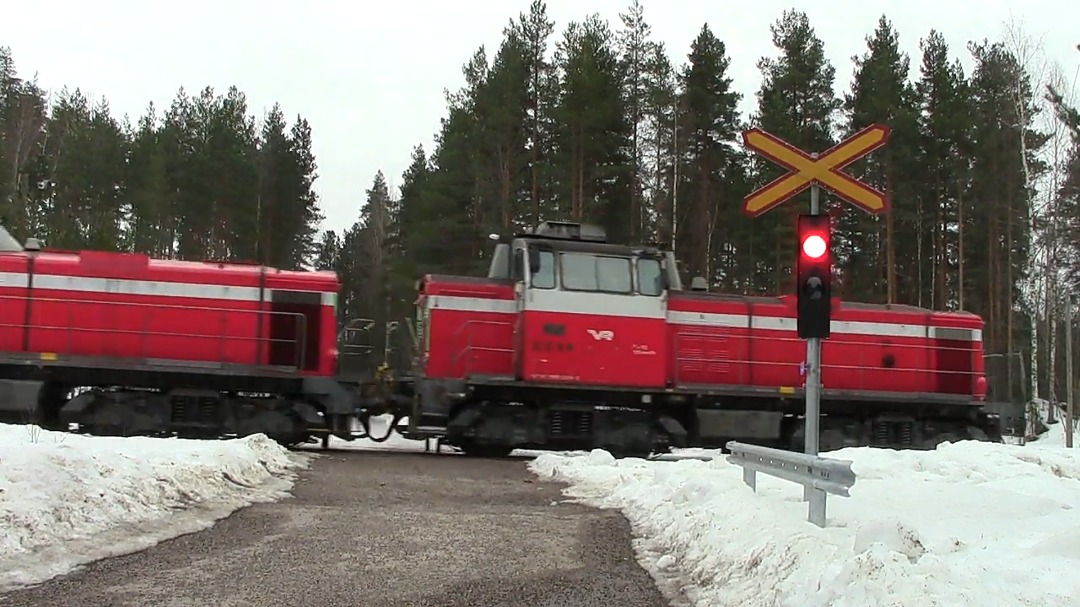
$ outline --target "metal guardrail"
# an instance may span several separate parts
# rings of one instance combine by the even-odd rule
[[[756,491],[756,473],[761,473],[804,485],[804,499],[809,501],[808,520],[820,527],[826,527],[826,493],[850,498],[849,490],[855,483],[856,477],[851,468],[852,461],[833,459],[731,441],[725,447],[731,452],[726,458],[728,462],[743,467],[743,480],[751,489]]]

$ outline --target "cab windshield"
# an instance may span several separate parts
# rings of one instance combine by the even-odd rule
[[[0,226],[0,252],[20,252],[24,251],[24,247],[2,226]]]
[[[558,284],[563,290],[623,294],[639,294],[649,296],[659,296],[663,290],[662,266],[658,259],[646,258],[635,258],[579,252],[562,252],[540,251],[540,269],[533,273],[531,283],[534,288],[553,289]]]

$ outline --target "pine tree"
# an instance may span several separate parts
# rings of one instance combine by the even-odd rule
[[[738,224],[735,220],[739,212],[739,200],[745,192],[733,189],[733,167],[739,162],[736,153],[738,132],[741,128],[737,107],[742,96],[732,89],[732,78],[727,74],[730,63],[724,43],[715,37],[708,26],[704,25],[692,45],[688,65],[681,75],[682,93],[680,103],[680,133],[682,140],[680,191],[686,193],[680,202],[676,219],[681,235],[680,251],[688,276],[702,276],[712,285],[729,276],[735,257],[733,247]],[[716,262],[719,257],[725,271],[718,271]]]
[[[965,286],[969,308],[988,321],[984,342],[987,352],[1012,354],[1017,343],[1030,343],[1031,320],[1029,311],[1020,309],[1021,292],[1026,276],[1030,248],[1032,192],[1028,187],[1030,176],[1043,169],[1034,155],[1047,139],[1032,129],[1032,121],[1039,111],[1036,107],[1017,108],[1016,99],[1032,99],[1029,77],[1013,56],[999,43],[970,45],[977,64],[971,79],[974,126],[972,133],[974,146],[972,177],[968,199],[980,201],[965,216],[970,237],[965,248],[965,263],[971,266]],[[1025,385],[1010,374],[1009,396],[1022,398]]]
[[[333,271],[338,265],[341,245],[337,233],[332,230],[328,230],[323,233],[318,242],[314,265],[314,270]]]
[[[922,53],[921,74],[916,86],[919,108],[919,167],[923,176],[915,181],[919,205],[919,223],[933,226],[929,247],[924,244],[919,248],[923,251],[929,249],[930,255],[921,257],[930,265],[924,271],[922,284],[923,304],[938,309],[964,308],[963,291],[959,288],[964,276],[965,207],[970,206],[966,201],[973,147],[971,141],[971,97],[964,71],[958,59],[950,61],[948,47],[941,33],[933,29],[920,43]],[[924,280],[928,271],[930,280]]]
[[[19,79],[11,50],[7,47],[0,47],[0,222],[18,237],[24,239],[29,236],[44,237],[39,207],[41,195],[39,185],[44,177],[45,166],[42,149],[45,134],[46,116],[44,94],[33,81]]]
[[[287,251],[287,267],[298,269],[309,266],[317,255],[318,245],[317,238],[320,223],[325,217],[320,209],[318,196],[314,189],[314,183],[318,177],[317,170],[318,166],[313,152],[312,132],[309,121],[298,115],[288,137],[291,174],[293,181],[290,185],[295,196],[289,200],[290,215],[293,220]]]
[[[645,93],[643,111],[644,162],[642,182],[647,202],[644,206],[651,211],[649,232],[654,242],[675,246],[673,213],[675,189],[675,151],[677,87],[676,74],[663,43],[657,43],[645,60]]]
[[[627,12],[619,14],[623,27],[618,36],[621,61],[620,67],[624,78],[623,91],[627,106],[627,123],[630,129],[630,183],[629,187],[631,224],[629,228],[630,241],[639,241],[648,231],[650,213],[645,204],[642,177],[646,163],[646,148],[647,108],[650,94],[649,65],[655,43],[650,40],[651,28],[644,18],[644,9],[639,0],[633,0]]]
[[[858,248],[860,262],[842,264],[847,296],[872,301],[920,303],[925,265],[924,243],[930,244],[933,225],[922,222],[913,189],[920,173],[916,152],[918,144],[918,113],[914,88],[909,83],[909,59],[899,51],[899,36],[886,17],[882,16],[872,37],[867,37],[868,53],[857,59],[851,93],[846,98],[850,134],[874,123],[889,125],[892,135],[886,146],[848,168],[849,173],[889,194],[893,207],[880,219],[847,204],[835,209],[839,232],[844,234],[852,249]],[[898,238],[898,234],[915,234],[914,238]]]
[[[528,153],[528,177],[527,212],[529,216],[528,224],[535,225],[543,218],[545,208],[553,197],[553,161],[550,155],[554,133],[552,110],[557,93],[558,82],[555,73],[555,68],[546,58],[550,38],[554,31],[554,22],[548,18],[545,3],[540,0],[533,0],[528,13],[520,15],[518,21],[510,26],[507,33],[521,44],[522,64],[526,77],[524,101],[525,119],[523,127],[524,146]]]
[[[623,81],[612,33],[606,24],[594,15],[579,23],[570,23],[558,48],[562,94],[557,104],[558,131],[557,146],[561,178],[559,210],[568,219],[593,221],[604,226],[611,240],[627,241],[631,230],[630,183],[631,161],[627,153],[631,130],[627,120],[622,85]]]
[[[137,130],[131,134],[131,153],[127,168],[127,201],[130,211],[128,242],[133,250],[158,258],[170,258],[174,255],[175,223],[166,164],[166,153],[162,143],[162,134],[155,108],[152,102],[146,112],[139,120]]]

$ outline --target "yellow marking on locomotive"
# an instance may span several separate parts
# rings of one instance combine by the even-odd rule
[[[795,394],[795,388],[790,386],[779,386],[779,393],[787,395],[791,395]]]
[[[55,353],[47,352],[43,352],[39,355],[41,360],[48,361],[54,361],[58,359],[58,355]]]

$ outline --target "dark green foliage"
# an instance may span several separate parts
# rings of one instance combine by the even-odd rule
[[[37,85],[18,79],[9,49],[0,49],[0,210],[6,226],[21,240],[34,235],[50,248],[128,250],[166,258],[258,261],[290,270],[311,266],[318,254],[318,225],[322,218],[313,186],[317,175],[309,124],[300,116],[290,127],[278,105],[258,124],[250,114],[245,95],[233,86],[222,96],[207,88],[192,98],[182,89],[162,117],[152,104],[134,126],[113,116],[106,100],[89,100],[79,89],[59,91],[50,108]]]

